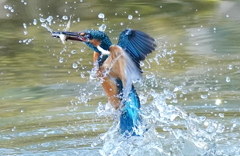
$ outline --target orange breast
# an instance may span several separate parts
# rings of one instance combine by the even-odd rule
[[[99,78],[103,78],[102,86],[108,98],[109,103],[116,109],[118,109],[120,106],[120,100],[118,98],[118,90],[116,85],[116,81],[115,83],[114,80],[111,79],[108,75],[103,77],[103,72],[107,69],[103,67],[100,67],[97,72]],[[94,65],[95,63],[98,59],[98,58],[100,55],[99,53],[95,52],[94,53],[93,57]]]
[[[103,81],[102,86],[108,98],[109,103],[116,109],[118,109],[120,106],[120,100],[118,98],[118,90],[115,82],[113,81],[108,77],[104,77],[103,79],[105,80]]]

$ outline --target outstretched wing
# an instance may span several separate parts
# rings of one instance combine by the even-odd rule
[[[144,60],[148,54],[155,50],[156,45],[154,39],[145,33],[138,30],[125,29],[120,35],[119,38],[118,45],[129,55],[136,65],[141,72],[140,64],[140,61]]]

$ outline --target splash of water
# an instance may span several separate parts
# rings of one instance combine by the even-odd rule
[[[134,136],[130,138],[126,138],[119,133],[119,124],[120,112],[113,109],[108,103],[105,105],[100,102],[96,111],[97,115],[103,117],[112,117],[114,120],[113,124],[106,133],[100,134],[96,141],[92,143],[92,148],[101,145],[102,147],[98,152],[103,156],[130,156],[157,155],[170,156],[174,155],[179,156],[197,155],[208,156],[215,155],[221,150],[217,148],[217,144],[224,138],[222,134],[225,130],[225,126],[217,121],[208,119],[204,116],[198,116],[193,113],[188,114],[185,110],[178,106],[167,104],[166,100],[177,97],[175,92],[180,91],[184,94],[188,92],[181,86],[178,87],[175,87],[173,91],[165,89],[162,94],[152,90],[142,96],[140,95],[141,103],[146,103],[146,98],[154,99],[147,105],[143,105],[141,109],[142,125],[135,133],[141,136]],[[80,103],[89,100],[90,96],[86,95],[81,95],[79,98]],[[155,79],[154,75],[147,75],[146,79]],[[92,70],[91,75],[95,73],[95,69]],[[101,82],[99,82],[96,87],[100,86]],[[177,104],[177,101],[173,102]]]
[[[52,24],[53,17],[51,16],[47,17],[46,19],[42,18],[39,18],[40,23],[41,21],[41,26],[45,28],[51,33],[54,31],[48,26],[51,26]],[[37,23],[37,22],[34,18],[33,24],[36,25]]]
[[[42,23],[41,26],[45,28],[51,33],[54,31],[45,23]]]
[[[100,144],[104,145],[103,146],[99,153],[104,156],[110,155],[118,156],[124,156],[161,155],[165,156],[176,155],[185,155],[183,156],[192,155],[216,155],[217,150],[216,145],[222,138],[221,134],[225,131],[225,126],[219,122],[209,119],[204,116],[198,116],[193,113],[188,114],[185,110],[180,107],[167,104],[166,100],[168,96],[175,93],[169,91],[165,91],[162,93],[157,93],[153,91],[148,94],[153,98],[151,103],[141,109],[143,120],[142,128],[139,129],[143,135],[126,139],[118,132],[119,122],[119,113],[111,109],[108,103],[106,106],[99,104],[97,111],[98,115],[112,115],[115,119],[113,126],[105,133],[100,135],[97,141],[93,143],[93,146]],[[147,127],[148,131],[144,131]]]

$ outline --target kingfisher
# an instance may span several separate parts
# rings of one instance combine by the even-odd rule
[[[136,135],[136,129],[138,129],[141,124],[142,119],[140,113],[140,100],[138,95],[134,86],[134,82],[141,80],[142,76],[142,70],[140,66],[141,61],[145,60],[148,54],[149,54],[155,50],[156,46],[155,40],[147,34],[141,31],[128,28],[121,32],[118,40],[118,44],[114,45],[109,38],[106,33],[96,30],[86,30],[79,32],[73,32],[69,31],[57,32],[53,31],[52,36],[66,41],[69,40],[79,41],[85,44],[93,50],[93,61],[95,74],[97,78],[102,80],[101,83],[102,87],[106,94],[109,102],[116,110],[120,110],[121,114],[120,117],[120,121],[119,132],[125,136],[132,136]]]

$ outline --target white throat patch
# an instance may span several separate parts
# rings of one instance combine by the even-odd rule
[[[105,50],[99,46],[97,46],[97,48],[102,54],[103,55],[109,55],[111,53],[109,51]]]

